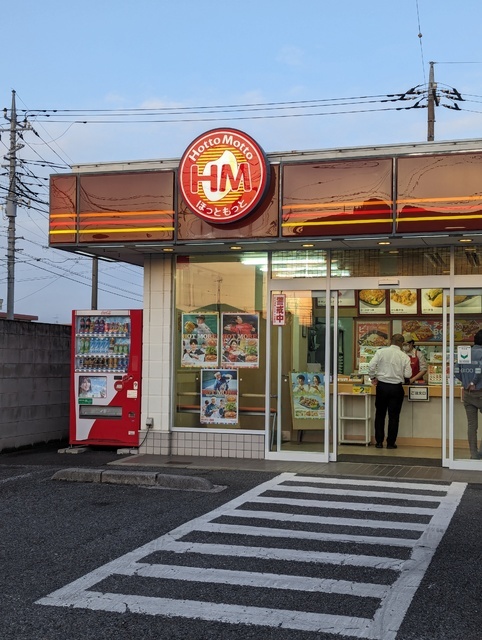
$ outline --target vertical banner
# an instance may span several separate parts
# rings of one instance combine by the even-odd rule
[[[284,326],[286,323],[286,294],[272,294],[272,322],[273,326]]]
[[[291,375],[291,391],[293,414],[294,419],[323,419],[325,414],[325,379],[324,375],[320,373],[301,372],[293,372]]]
[[[206,424],[232,425],[238,423],[238,400],[239,396],[237,371],[232,369],[220,369],[216,370],[208,369],[206,370],[201,370],[201,388],[200,411],[200,420],[201,424]]]
[[[254,313],[250,314],[246,313],[223,313],[221,322],[222,326],[222,362],[224,366],[240,368],[243,367],[255,368],[259,368],[259,313]]]
[[[208,313],[188,314],[182,313],[182,322],[181,367],[203,367],[212,366],[217,367],[219,362],[218,345],[219,323],[219,317],[218,313]]]

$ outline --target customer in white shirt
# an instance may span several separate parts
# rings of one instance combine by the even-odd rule
[[[390,347],[379,349],[369,364],[369,374],[372,384],[376,385],[375,416],[375,439],[377,448],[382,448],[385,437],[385,419],[388,411],[387,449],[397,449],[396,441],[399,425],[399,419],[404,397],[403,384],[406,378],[410,378],[412,373],[410,358],[401,350],[405,340],[402,334],[393,334]]]

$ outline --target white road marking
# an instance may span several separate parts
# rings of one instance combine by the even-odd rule
[[[383,521],[381,527],[380,520],[371,520],[351,518],[339,518],[334,516],[326,517],[305,515],[281,512],[269,511],[256,511],[245,509],[236,509],[238,510],[227,511],[224,515],[229,517],[286,521],[293,522],[334,525],[339,526],[366,528],[422,531],[426,528],[425,524],[401,521]]]
[[[466,485],[461,483],[438,485],[408,482],[370,481],[300,476],[284,473],[238,497],[234,500],[107,564],[39,600],[37,604],[90,609],[100,611],[124,612],[215,621],[227,623],[275,627],[377,640],[394,640],[414,595],[463,495]],[[251,606],[242,602],[244,592],[238,595],[240,604],[233,604],[99,592],[94,587],[105,579],[117,575],[148,578],[152,580],[176,580],[209,584],[237,585],[247,588],[271,589],[339,595],[341,604],[344,596],[376,599],[380,602],[372,618],[359,618],[322,612],[318,613]],[[238,558],[255,558],[284,561],[285,573],[281,574],[186,566],[145,562],[146,557],[158,551],[180,554],[197,554]],[[325,564],[324,574],[330,565],[368,568],[372,571],[389,569],[399,576],[389,585],[287,574],[288,562]],[[392,555],[402,548],[410,551],[409,559],[352,553],[335,553],[303,550],[303,540],[364,544],[390,548]],[[248,535],[260,540],[257,546],[188,541],[182,539],[197,532],[237,535],[236,543]],[[292,494],[317,493],[318,497],[344,495],[362,497],[360,502],[337,502],[333,499],[293,499]],[[360,519],[312,515],[314,509],[364,512]],[[300,549],[271,548],[260,545],[268,536],[270,540],[300,540]],[[315,532],[304,529],[302,524],[339,525],[341,533]],[[412,538],[377,536],[376,530],[413,531]],[[250,519],[249,526],[226,524],[215,521],[224,516]],[[286,512],[251,510],[253,504],[283,505]],[[407,500],[434,503],[429,507],[408,507],[398,504]],[[426,522],[406,522],[403,515],[425,515]],[[354,535],[349,531],[354,527],[374,530],[372,535]],[[288,513],[292,506],[306,508],[307,514]],[[256,520],[273,521],[274,527],[256,526]],[[284,529],[282,525],[286,521],[298,523],[297,529]],[[379,504],[378,500],[388,498],[394,501],[392,505]],[[381,513],[381,520],[369,519],[369,513]],[[347,490],[333,489],[333,485],[342,486]],[[276,491],[276,498],[265,494]],[[384,489],[370,492],[369,487]],[[322,485],[313,487],[306,483]]]
[[[0,480],[0,484],[1,484],[21,479],[29,477],[33,475],[32,471],[31,473],[29,473],[18,475]],[[41,472],[36,472],[39,473]]]
[[[356,595],[362,597],[368,597],[381,598],[385,596],[389,587],[385,585],[359,583],[348,581],[268,573],[253,573],[241,571],[168,565],[140,563],[134,563],[117,572],[122,575],[136,575],[145,577],[216,583],[221,584],[232,584],[264,588],[285,589],[310,592],[322,592]]]

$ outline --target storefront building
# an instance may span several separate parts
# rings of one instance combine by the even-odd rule
[[[433,458],[449,468],[482,469],[482,460],[471,459],[467,438],[467,420],[454,370],[482,326],[482,140],[266,154],[246,133],[222,128],[199,136],[180,159],[73,166],[72,173],[51,176],[50,244],[53,248],[144,266],[143,367],[140,451],[145,453],[319,461],[327,462],[375,451],[373,445],[374,389],[367,378],[368,364],[377,349],[388,344],[393,332],[413,338],[428,360],[423,384],[406,385],[396,455]],[[390,451],[381,451],[380,462],[391,462]]]

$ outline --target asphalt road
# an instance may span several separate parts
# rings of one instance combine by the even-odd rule
[[[42,605],[36,603],[50,594],[180,527],[217,509],[272,479],[276,474],[234,471],[194,471],[163,469],[163,473],[203,476],[224,490],[215,492],[191,492],[128,486],[51,481],[54,472],[67,465],[100,467],[117,458],[113,451],[93,451],[81,456],[56,457],[51,451],[39,449],[38,453],[31,451],[0,454],[0,584],[0,637],[4,640],[106,640],[122,638],[204,640],[218,639],[229,640],[326,640],[351,636],[254,625],[137,613]],[[482,636],[482,555],[481,518],[482,485],[469,485],[425,573],[396,635],[396,640],[479,640]],[[265,606],[311,612],[316,595],[302,590],[289,592],[290,603],[282,589],[265,591],[259,589],[259,601],[250,601],[250,606]],[[167,579],[154,589],[148,580],[135,575],[137,591],[158,597],[195,598],[196,591],[192,584]],[[280,547],[267,537],[267,557],[261,560],[240,557],[237,567],[247,571],[271,571],[275,564],[268,549]],[[129,577],[106,578],[105,590],[123,595],[133,588]],[[205,584],[202,595],[200,600],[222,602],[228,589]],[[210,535],[214,543],[221,545],[233,535],[206,530],[198,540],[205,542]],[[334,567],[347,580],[360,580],[360,569],[356,567]],[[330,596],[330,605],[335,612],[347,606],[346,596]],[[239,602],[245,604],[246,587],[239,587],[229,594],[233,605],[239,592]],[[300,546],[302,552],[309,553],[313,543],[307,540]],[[284,546],[299,546],[295,526],[292,540]],[[369,615],[370,601],[367,597],[360,614]],[[203,559],[203,566],[214,567],[214,559]],[[290,563],[286,560],[283,573],[291,574]],[[360,615],[354,601],[350,615]]]

